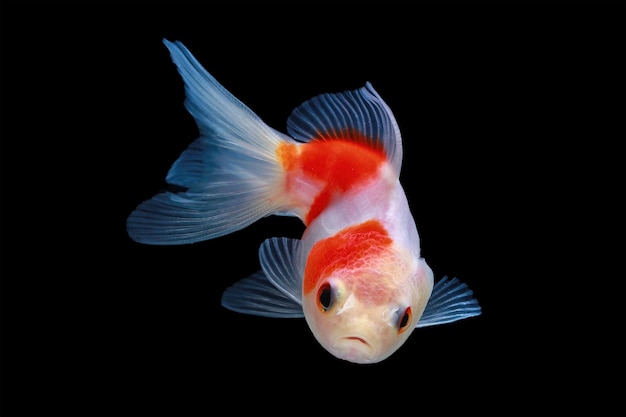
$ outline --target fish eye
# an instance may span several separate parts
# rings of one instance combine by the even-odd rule
[[[400,334],[404,332],[408,327],[409,323],[411,322],[411,318],[412,314],[410,306],[405,309],[405,310],[403,314],[399,317],[398,326],[398,333]]]
[[[327,282],[320,286],[317,296],[318,303],[318,307],[320,311],[324,312],[328,310],[332,304],[333,300],[332,293],[332,289],[329,283]]]

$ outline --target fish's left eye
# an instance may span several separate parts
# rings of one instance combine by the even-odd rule
[[[403,313],[399,316],[398,327],[398,333],[400,334],[404,332],[408,327],[408,326],[411,321],[412,314],[411,309],[410,307],[407,307]]]

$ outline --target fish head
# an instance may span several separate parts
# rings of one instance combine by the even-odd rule
[[[433,287],[433,273],[423,259],[407,260],[405,255],[390,252],[360,267],[336,270],[318,281],[313,289],[303,296],[303,309],[306,320],[313,334],[320,344],[335,357],[355,363],[377,363],[387,358],[405,342],[413,331],[425,308]]]

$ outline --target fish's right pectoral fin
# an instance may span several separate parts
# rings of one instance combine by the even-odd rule
[[[225,290],[222,296],[221,302],[222,306],[230,310],[244,314],[276,318],[304,318],[302,306],[277,288],[270,282],[262,271],[259,271],[239,281]]]
[[[426,307],[416,327],[423,327],[449,323],[476,316],[481,315],[481,308],[477,301],[473,296],[473,291],[465,284],[460,281],[456,278],[448,279],[445,275],[441,280],[436,283]]]

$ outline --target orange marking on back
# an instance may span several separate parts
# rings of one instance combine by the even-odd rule
[[[289,178],[292,175],[302,175],[322,184],[322,188],[309,208],[305,221],[308,226],[330,203],[334,197],[339,196],[359,185],[364,183],[376,174],[381,165],[386,161],[386,157],[382,149],[370,145],[366,138],[355,140],[353,133],[345,136],[351,140],[343,139],[329,139],[328,135],[302,145],[282,143],[278,146],[277,153],[278,158],[288,175],[288,187],[291,182]]]
[[[297,145],[291,143],[281,142],[278,146],[276,152],[277,156],[283,167],[287,172],[292,171],[295,167],[297,163],[298,153]]]
[[[343,229],[335,235],[319,241],[312,248],[307,260],[304,273],[303,290],[305,295],[316,287],[319,281],[331,275],[334,271],[349,268],[353,268],[366,258],[379,255],[391,245],[392,240],[379,220],[369,220],[360,224]]]

